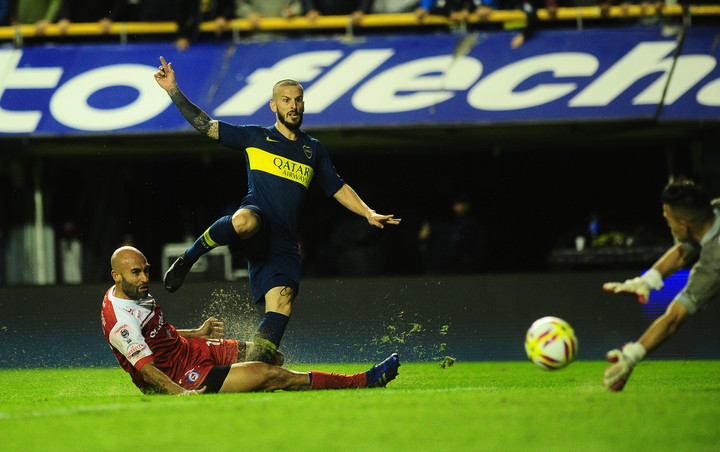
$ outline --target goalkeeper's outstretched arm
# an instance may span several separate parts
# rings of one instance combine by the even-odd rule
[[[671,248],[660,258],[653,264],[652,268],[658,271],[662,277],[664,279],[688,265],[696,253],[689,251],[682,243],[678,243]]]
[[[631,294],[637,295],[640,303],[647,303],[651,290],[658,290],[662,288],[664,279],[678,271],[689,263],[694,254],[686,249],[680,242],[667,251],[652,267],[649,271],[639,277],[629,279],[623,282],[608,282],[603,285],[603,289],[609,292]]]
[[[689,316],[689,312],[679,301],[673,301],[668,307],[665,313],[653,322],[637,342],[628,343],[621,349],[615,349],[607,353],[607,359],[613,364],[605,370],[603,377],[603,385],[610,391],[622,391],[635,365],[641,361],[666,340],[673,335]]]
[[[690,315],[689,311],[680,302],[672,301],[663,315],[657,318],[645,332],[638,341],[649,354],[674,334]]]

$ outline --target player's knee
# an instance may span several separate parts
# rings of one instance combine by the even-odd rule
[[[235,230],[241,239],[247,239],[256,233],[260,227],[260,219],[256,213],[248,209],[240,209],[232,216],[232,223]]]

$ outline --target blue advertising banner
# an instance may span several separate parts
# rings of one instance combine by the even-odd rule
[[[153,78],[161,55],[173,65],[181,90],[212,117],[235,123],[271,124],[275,118],[268,106],[274,82],[289,77],[304,84],[306,107],[305,128],[333,128],[470,124],[647,119],[657,116],[659,120],[720,120],[720,76],[714,44],[716,28],[690,27],[678,54],[676,38],[662,36],[659,28],[630,28],[540,31],[517,50],[510,50],[511,32],[451,34],[368,36],[349,41],[331,38],[239,43],[199,43],[180,53],[169,43],[60,45],[22,48],[0,48],[0,135],[62,135],[73,134],[171,132],[191,129]]]

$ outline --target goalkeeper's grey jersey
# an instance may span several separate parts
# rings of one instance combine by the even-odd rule
[[[715,218],[714,224],[703,237],[700,243],[700,252],[698,261],[693,265],[685,288],[674,298],[692,314],[703,308],[708,300],[720,292],[720,198],[712,201]]]

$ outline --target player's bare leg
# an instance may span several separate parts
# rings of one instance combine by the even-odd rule
[[[310,389],[310,378],[309,373],[292,371],[284,368],[260,362],[233,363],[219,393],[246,392],[285,390],[295,390]]]
[[[260,362],[233,363],[219,393],[287,390],[351,389],[384,387],[397,376],[400,363],[398,355],[394,353],[380,364],[371,368],[365,372],[348,375],[318,371],[298,372]]]
[[[265,307],[266,312],[276,312],[285,315],[289,317],[292,310],[292,302],[295,296],[295,292],[292,288],[284,286],[279,286],[273,288],[266,293],[265,298],[266,302]]]

